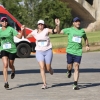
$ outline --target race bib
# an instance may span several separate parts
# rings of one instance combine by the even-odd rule
[[[38,43],[38,45],[42,47],[47,46],[47,40],[39,40]]]
[[[81,37],[75,36],[73,36],[72,41],[74,42],[81,43]]]
[[[11,47],[11,43],[7,43],[3,44],[3,49],[10,49]]]

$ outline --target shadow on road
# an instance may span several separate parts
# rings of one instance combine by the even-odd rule
[[[100,83],[79,83],[79,85],[80,89],[87,88],[91,87],[100,86]]]
[[[65,83],[61,83],[52,85],[51,89],[53,87],[59,87],[68,85],[72,85],[73,83],[74,82],[66,83],[68,82]]]
[[[100,86],[100,83],[79,83],[79,89],[82,89],[91,87]],[[73,85],[73,82],[67,83],[68,82],[64,83],[62,83],[51,85],[53,86],[48,88],[58,87],[70,85]]]
[[[18,88],[26,87],[39,85],[40,84],[44,84],[42,82],[40,83],[30,83],[26,84],[18,85],[15,87],[7,89],[8,90],[10,90]]]
[[[16,74],[25,74],[36,73],[40,73],[40,69],[28,69],[26,70],[16,70]],[[86,69],[80,69],[80,73],[100,73],[100,69],[98,68],[94,69],[96,68],[92,69],[88,68]],[[54,73],[66,73],[67,71],[67,69],[54,69]],[[0,71],[0,75],[2,75],[2,71]],[[11,71],[8,71],[8,73],[9,75]],[[72,72],[73,74],[73,69]]]

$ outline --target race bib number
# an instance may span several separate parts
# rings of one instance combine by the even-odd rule
[[[7,43],[3,44],[3,49],[10,49],[11,47],[11,43]]]
[[[42,47],[47,46],[47,40],[39,40],[38,43],[38,45]]]
[[[74,42],[81,43],[81,37],[75,36],[73,36],[72,41]]]

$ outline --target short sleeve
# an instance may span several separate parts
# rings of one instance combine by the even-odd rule
[[[16,36],[18,33],[13,27],[12,30],[13,36]]]
[[[49,28],[45,28],[46,35],[47,33],[48,35]]]
[[[45,28],[47,33],[48,33],[49,29],[50,28]]]
[[[62,30],[64,34],[67,34],[67,36],[70,32],[70,28],[66,28]]]
[[[34,37],[37,32],[37,30],[33,30],[30,34],[32,34]]]

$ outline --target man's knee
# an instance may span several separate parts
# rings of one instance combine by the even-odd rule
[[[79,63],[74,63],[74,70],[79,70]]]

